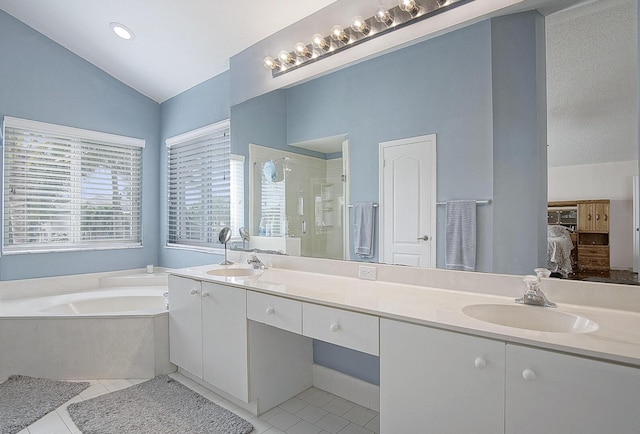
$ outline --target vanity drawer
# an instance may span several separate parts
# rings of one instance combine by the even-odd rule
[[[302,334],[302,303],[297,301],[256,292],[248,291],[247,298],[247,318],[251,320],[269,325],[295,333]]]
[[[374,355],[379,355],[379,317],[306,303],[303,303],[303,334],[306,336]]]

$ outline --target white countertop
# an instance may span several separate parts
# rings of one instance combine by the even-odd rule
[[[600,328],[590,333],[565,333],[545,332],[498,325],[469,317],[461,311],[466,306],[476,304],[497,304],[514,305],[514,298],[510,297],[379,281],[370,281],[354,278],[276,268],[268,268],[260,276],[244,277],[224,277],[208,275],[207,271],[217,268],[226,268],[219,265],[207,265],[174,270],[170,274],[206,281],[231,285],[251,290],[358,312],[461,332],[477,336],[484,337],[628,364],[640,366],[640,313],[636,312],[560,303],[555,310],[585,317],[597,323]],[[533,306],[524,306],[531,309],[550,309]]]

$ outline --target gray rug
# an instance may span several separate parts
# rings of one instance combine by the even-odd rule
[[[186,434],[247,434],[253,430],[252,424],[231,412],[217,405],[178,382],[166,376],[160,376],[143,383],[67,406],[69,413],[76,426],[85,434],[119,434],[126,433],[173,434],[177,433]]]
[[[5,382],[0,384],[0,434],[12,434],[17,433],[78,394],[90,385],[86,382],[69,382],[44,379],[18,375],[12,375]]]

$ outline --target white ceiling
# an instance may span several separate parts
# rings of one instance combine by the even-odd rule
[[[0,0],[0,8],[136,90],[158,102],[162,102],[228,69],[230,57],[281,29],[323,8],[336,0],[134,0]],[[125,41],[115,36],[110,27],[110,22],[119,22],[130,28],[136,36],[132,41]]]
[[[339,0],[62,0],[0,0],[0,9],[8,13],[136,90],[158,102],[162,102],[228,69],[231,57],[278,31]],[[545,15],[577,3],[594,0],[518,0],[523,8],[537,8]],[[114,35],[108,25],[112,22],[119,22],[131,28],[135,34],[135,40],[125,42]],[[394,3],[396,0],[371,0],[372,5]],[[349,0],[341,0],[349,10]],[[336,23],[322,23],[323,28]],[[604,3],[612,0],[597,0]]]
[[[638,75],[637,0],[603,0],[567,10],[548,16],[546,20],[547,58],[548,158],[551,167],[634,160],[638,158]]]

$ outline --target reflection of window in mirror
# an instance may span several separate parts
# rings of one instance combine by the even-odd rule
[[[261,162],[260,213],[260,218],[258,228],[258,236],[283,236],[287,234],[284,231],[286,224],[286,180],[284,175],[279,182],[278,180],[276,165],[273,161]]]

